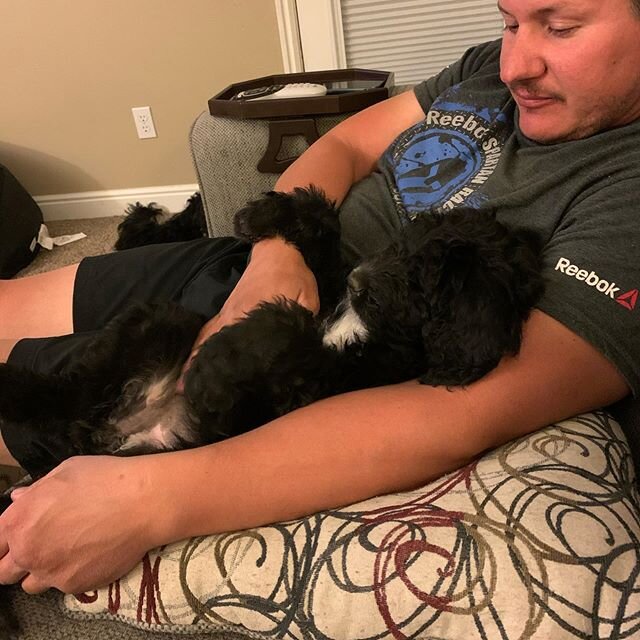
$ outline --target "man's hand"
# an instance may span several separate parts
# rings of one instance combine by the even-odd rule
[[[293,300],[315,313],[319,310],[319,299],[316,281],[299,251],[293,246],[278,238],[262,240],[253,247],[251,259],[244,273],[220,312],[205,324],[198,337],[191,355],[183,369],[183,375],[187,371],[201,344],[209,337],[225,326],[237,322],[260,303],[282,297]],[[182,376],[178,383],[178,390],[182,391],[183,381]]]
[[[29,593],[41,593],[52,586],[66,593],[78,593],[102,586],[122,576],[137,564],[147,551],[159,544],[153,537],[154,514],[151,506],[152,490],[144,475],[145,467],[138,458],[97,457],[88,456],[68,460],[30,487],[16,491],[13,503],[0,518],[0,584],[10,584],[22,581],[22,588]]]

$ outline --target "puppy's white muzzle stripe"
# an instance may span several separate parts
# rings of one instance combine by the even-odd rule
[[[349,302],[343,314],[326,326],[323,338],[323,344],[328,347],[332,346],[341,351],[348,345],[356,341],[365,341],[368,337],[368,331],[361,319]]]

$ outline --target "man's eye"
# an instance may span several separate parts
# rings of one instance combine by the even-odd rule
[[[555,28],[550,26],[548,29],[549,33],[555,36],[561,37],[565,37],[570,35],[576,31],[577,27],[569,27]]]
[[[518,25],[516,24],[512,24],[504,23],[503,27],[503,31],[514,33],[517,31]]]

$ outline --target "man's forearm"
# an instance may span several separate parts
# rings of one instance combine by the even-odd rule
[[[470,416],[466,413],[464,401],[456,404],[461,409],[453,416],[449,396],[461,392],[408,384],[367,390],[327,399],[283,417],[261,428],[224,442],[198,449],[149,457],[144,463],[156,499],[162,502],[163,520],[155,543],[159,544],[189,536],[245,528],[298,517],[322,510],[351,503],[378,494],[414,487],[466,463],[477,449],[469,440]]]
[[[302,516],[376,495],[418,486],[471,460],[481,452],[563,418],[617,401],[630,391],[623,377],[602,354],[555,320],[536,311],[527,325],[523,347],[517,358],[505,358],[496,369],[465,389],[448,390],[410,383],[358,392],[329,399],[292,413],[250,433],[201,449],[133,458],[107,456],[70,458],[21,494],[0,519],[0,555],[4,555],[4,568],[0,568],[0,579],[10,583],[24,578],[23,588],[33,594],[54,586],[68,593],[90,590],[124,575],[150,548],[190,536],[251,527]],[[72,531],[76,542],[69,546],[68,531]]]
[[[361,500],[374,495],[415,487],[465,464],[484,451],[549,424],[584,411],[611,404],[629,393],[623,377],[604,356],[561,324],[541,312],[534,312],[526,327],[522,349],[516,358],[505,358],[496,369],[466,388],[428,387],[415,382],[360,391],[323,400],[241,436],[214,445],[190,451],[149,456],[140,460],[138,470],[146,476],[147,496],[158,524],[151,541],[157,545],[188,536],[244,528],[296,517]]]

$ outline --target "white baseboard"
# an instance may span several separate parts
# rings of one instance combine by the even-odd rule
[[[129,204],[139,201],[145,204],[154,202],[172,212],[183,210],[186,200],[200,187],[196,184],[179,185],[100,191],[38,196],[34,198],[41,209],[45,221],[105,217],[122,215]]]

